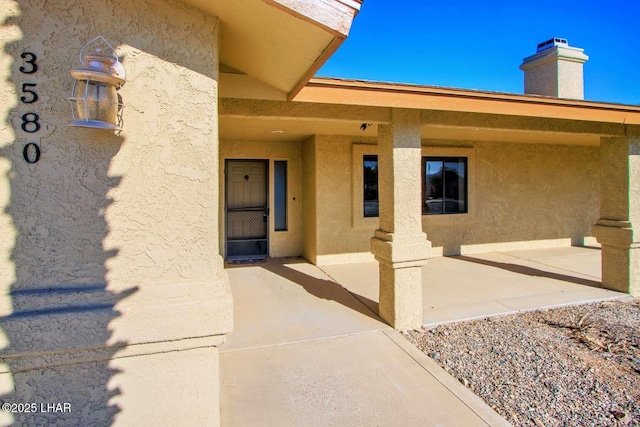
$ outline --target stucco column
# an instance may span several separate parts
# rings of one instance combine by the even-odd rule
[[[607,288],[640,296],[640,135],[601,139],[601,208],[600,218],[592,229],[592,233],[602,245],[602,283]]]
[[[379,263],[379,314],[387,322],[396,329],[402,330],[420,327],[422,323],[422,267],[429,257],[431,245],[426,239],[426,235],[422,230],[421,213],[421,158],[420,115],[418,111],[394,109],[392,113],[392,124],[379,126],[378,133],[379,156],[378,163],[380,227],[371,240],[371,250]]]

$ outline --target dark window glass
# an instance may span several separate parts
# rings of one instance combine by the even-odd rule
[[[364,217],[375,217],[379,216],[378,182],[378,155],[363,155],[364,174],[363,172],[364,180]]]
[[[468,212],[467,199],[467,158],[445,158],[423,157],[422,162],[423,188],[423,214],[429,215],[438,214],[449,214],[464,213]]]
[[[275,231],[283,231],[287,230],[287,161],[274,161],[274,213]]]

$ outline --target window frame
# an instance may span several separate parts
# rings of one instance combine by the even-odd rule
[[[469,168],[469,158],[466,156],[427,156],[423,155],[421,159],[421,180],[422,184],[421,193],[421,212],[423,216],[461,215],[468,214],[469,212],[469,178],[468,174]],[[434,162],[438,161],[442,162],[443,180],[443,187],[445,187],[445,166],[446,162],[458,162],[463,161],[464,167],[464,211],[460,212],[446,212],[446,198],[443,189],[442,212],[440,213],[434,212],[436,213],[425,212],[426,188],[427,179],[426,172],[426,166],[429,161]]]
[[[467,213],[447,215],[423,215],[421,210],[422,223],[426,230],[431,227],[468,226],[474,225],[477,220],[477,204],[476,148],[473,144],[467,141],[458,142],[434,140],[425,140],[421,148],[421,157],[467,157]],[[370,142],[357,142],[352,143],[351,155],[352,175],[351,190],[351,227],[355,230],[373,230],[379,227],[379,217],[363,217],[363,155],[379,155],[379,150],[377,144]]]
[[[362,178],[363,189],[362,208],[363,217],[368,218],[379,218],[379,179],[378,170],[379,164],[378,155],[364,154],[362,157],[362,167],[363,171]],[[365,162],[372,162],[375,161],[377,165],[376,168],[376,201],[378,204],[378,208],[375,214],[367,214],[366,204],[367,202],[367,193],[366,188],[367,184],[366,169]]]
[[[274,182],[273,187],[273,196],[274,200],[273,205],[273,217],[274,231],[279,232],[288,231],[288,160],[274,160],[273,165]],[[279,171],[284,174],[279,175]],[[278,224],[283,221],[283,225]]]

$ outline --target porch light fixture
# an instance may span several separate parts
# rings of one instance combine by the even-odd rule
[[[125,82],[125,71],[117,56],[114,48],[101,35],[86,43],[80,52],[80,60],[84,67],[73,69],[69,72],[75,79],[70,99],[72,106],[73,121],[71,126],[113,130],[118,131],[122,129],[122,111],[123,105],[122,100],[117,91]],[[109,52],[105,54],[103,47],[108,47]],[[91,46],[93,46],[91,50],[86,50]]]

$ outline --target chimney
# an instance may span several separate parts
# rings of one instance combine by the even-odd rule
[[[584,99],[583,64],[588,60],[588,56],[583,53],[584,49],[577,48],[569,46],[567,40],[562,38],[553,38],[537,45],[537,53],[525,58],[519,68],[524,72],[525,94],[531,94],[561,98]]]

